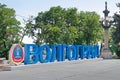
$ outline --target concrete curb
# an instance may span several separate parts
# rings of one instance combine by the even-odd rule
[[[22,64],[18,66],[10,66],[11,70],[11,71],[18,70],[22,70],[31,69],[43,67],[53,65],[55,64],[60,65],[67,64],[68,65],[75,64],[79,64],[80,62],[80,64],[89,62],[93,61],[92,62],[102,61],[104,59],[102,58],[96,58],[94,59],[90,59],[78,60],[70,61],[66,60],[62,62],[57,62],[57,61],[49,63],[40,63],[27,65]]]

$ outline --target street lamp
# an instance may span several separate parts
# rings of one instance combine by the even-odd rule
[[[105,18],[105,19],[101,21],[101,24],[104,29],[107,30],[111,27],[112,23],[112,20],[108,17]]]
[[[104,15],[104,19],[105,20],[101,21],[101,24],[104,30],[104,46],[102,50],[101,57],[106,58],[104,59],[108,59],[112,58],[112,54],[110,50],[108,45],[109,45],[108,41],[109,41],[108,35],[108,31],[112,23],[112,22],[108,16],[108,15],[110,12],[109,10],[108,12],[107,6],[107,2],[105,2],[105,10],[103,11]]]

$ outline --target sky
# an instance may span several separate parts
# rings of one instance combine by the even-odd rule
[[[26,19],[30,17],[28,16],[32,16],[36,17],[39,12],[44,11],[48,11],[51,7],[60,6],[64,8],[69,8],[76,7],[80,13],[81,10],[82,11],[92,11],[90,12],[94,11],[96,12],[102,17],[104,16],[103,11],[105,8],[105,1],[107,1],[108,5],[108,10],[110,11],[109,16],[111,16],[115,13],[119,11],[120,10],[116,7],[116,3],[120,2],[120,0],[0,0],[1,5],[2,4],[6,4],[8,8],[13,8],[16,12],[16,18],[23,23],[23,19]],[[25,43],[32,43],[32,40],[27,38],[26,36],[23,41]]]

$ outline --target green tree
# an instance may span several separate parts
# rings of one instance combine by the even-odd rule
[[[58,32],[57,34],[62,33],[64,28],[65,28],[66,24],[65,23],[65,18],[66,10],[65,9],[60,7],[60,6],[56,7],[49,8],[51,9],[48,11],[38,13],[38,15],[35,19],[35,23],[36,21],[34,28],[35,29],[39,29],[40,28],[41,29],[41,33],[38,35],[37,40],[33,41],[36,42],[39,44],[42,44],[42,42],[46,43],[50,43],[48,44],[52,43],[56,43],[56,39],[56,38],[59,36],[55,34],[55,32],[59,31]],[[61,38],[57,39],[57,40],[57,44],[59,40],[60,42],[59,41],[60,44],[62,40],[61,39],[63,34],[60,34],[59,37]],[[54,37],[55,39],[53,39]],[[54,36],[53,34],[54,33]]]
[[[22,42],[25,36],[32,37],[34,36],[34,30],[36,30],[32,28],[34,28],[33,20],[34,22],[34,17],[32,16],[30,16],[27,20],[23,19],[24,21],[24,25],[26,26],[21,27],[20,31],[21,33],[20,43],[21,42]],[[33,37],[33,39],[34,39],[34,38]]]
[[[85,44],[92,44],[97,43],[97,42],[102,40],[103,38],[103,30],[99,22],[99,20],[100,16],[95,12],[85,12],[81,11],[79,15],[79,23],[78,23],[79,37],[77,39],[77,43],[82,44],[80,43]]]
[[[61,37],[62,35],[61,34],[62,32],[60,28],[56,26],[54,27],[49,27],[48,31],[49,33],[47,39],[46,38],[45,42],[51,44],[64,43],[61,41]]]
[[[68,27],[68,28],[64,36],[63,35],[63,39],[64,43],[69,44],[74,44],[76,42],[76,38],[78,38],[78,31],[76,27],[75,26],[72,26]]]
[[[115,49],[117,56],[119,56],[120,58],[120,14],[114,14],[114,17],[113,15],[115,22],[115,27],[116,27],[114,31],[112,36],[114,45],[112,45],[116,48]],[[120,7],[120,3],[119,6],[117,7]]]
[[[78,17],[77,8],[70,8],[66,10],[65,20],[66,24],[66,26],[69,26],[67,27],[72,26],[77,26],[78,21]]]
[[[12,45],[12,44],[17,43],[19,43],[20,37],[20,25],[19,27],[20,23],[20,22],[16,20],[15,15],[15,11],[13,9],[7,8],[7,6],[3,4],[0,4],[0,57],[6,57],[7,58],[8,57],[8,53],[10,48]]]
[[[34,42],[40,43],[42,41],[45,43],[56,43],[61,44],[59,43],[72,44],[92,44],[97,42],[103,38],[103,30],[100,25],[99,22],[99,15],[97,13],[93,12],[85,12],[81,11],[79,14],[76,8],[67,8],[69,9],[62,8],[59,6],[57,7],[51,7],[49,11],[41,12],[37,14],[39,15],[35,18],[35,22],[34,29],[38,29],[40,28],[42,32],[41,33],[40,35],[37,35],[37,39]]]
[[[70,42],[71,44],[71,42],[74,43],[76,35],[75,37],[74,35],[71,37],[70,35],[68,36],[68,34],[74,34],[74,33],[69,33],[71,32],[75,32],[71,30],[71,29],[78,30],[76,29],[75,29],[75,25],[74,28],[72,26],[76,23],[74,22],[78,23],[76,22],[77,18],[77,9],[75,8],[67,9],[61,8],[59,5],[58,7],[54,7],[50,8],[50,10],[49,11],[41,12],[40,12],[36,18],[36,21],[35,28],[41,28],[42,33],[41,34],[40,36],[43,41],[45,41],[45,43],[56,43],[56,41],[55,36],[57,39],[58,35],[57,34],[56,36],[55,31],[56,33],[58,29],[58,27],[60,31],[57,32],[60,32],[62,33],[59,35],[59,41],[58,39],[57,43],[68,43]],[[68,41],[67,39],[69,38],[67,37],[75,38],[74,39],[73,41],[73,39],[69,39],[69,42]],[[51,34],[53,33],[54,33],[54,34],[55,35],[50,36],[52,35]],[[49,30],[55,30],[52,32]],[[49,37],[51,36],[53,38],[51,38]],[[48,40],[51,39],[52,39],[53,40]],[[75,31],[76,34],[77,32]]]

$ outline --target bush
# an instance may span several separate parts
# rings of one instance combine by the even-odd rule
[[[120,56],[120,50],[118,51],[116,51],[116,54],[119,58]]]

